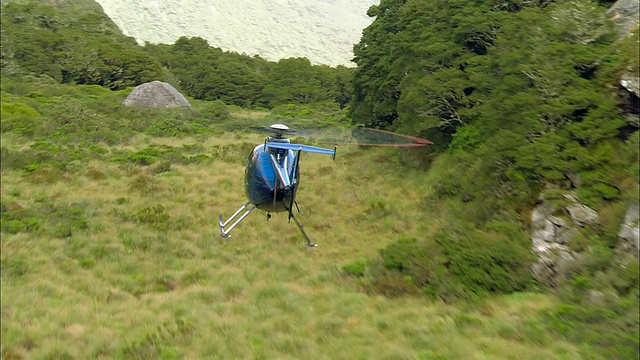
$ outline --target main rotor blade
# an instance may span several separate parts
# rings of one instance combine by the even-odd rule
[[[414,136],[396,133],[384,130],[359,127],[354,128],[346,128],[324,129],[317,132],[302,130],[298,131],[298,135],[303,136],[307,135],[309,138],[321,143],[331,143],[339,145],[374,146],[399,147],[420,147],[432,145],[431,141]]]
[[[285,124],[293,130],[288,134],[293,142],[299,142],[297,138],[307,139],[319,143],[326,143],[342,145],[398,147],[420,147],[432,145],[431,141],[414,136],[377,129],[361,127],[357,127],[343,123],[335,123],[324,121],[308,119],[262,119],[258,120],[231,120],[220,122],[217,125],[231,131],[254,132],[271,132],[269,122],[275,122]]]

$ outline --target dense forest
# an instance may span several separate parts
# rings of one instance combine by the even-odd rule
[[[426,238],[403,238],[379,251],[379,257],[351,264],[344,270],[361,280],[364,290],[389,296],[416,295],[451,302],[525,290],[555,292],[565,305],[547,316],[556,331],[574,341],[592,344],[598,351],[614,358],[630,358],[638,355],[638,266],[622,269],[614,255],[619,224],[627,206],[638,202],[638,101],[620,96],[619,80],[622,73],[638,74],[638,26],[621,38],[606,12],[612,1],[432,0],[382,0],[367,13],[376,20],[364,30],[360,42],[354,46],[355,68],[312,65],[306,58],[291,58],[273,62],[254,56],[224,51],[199,38],[181,38],[173,44],[139,44],[122,34],[93,1],[62,1],[56,6],[40,1],[2,3],[2,80],[36,77],[57,83],[97,85],[119,92],[152,80],[167,81],[190,98],[244,108],[269,110],[304,106],[333,114],[332,121],[344,121],[422,136],[435,142],[432,152],[401,154],[405,166],[425,170],[425,177],[435,177],[435,195],[420,200],[428,207],[439,206],[450,218],[460,219]],[[529,271],[534,260],[528,231],[531,210],[539,201],[540,194],[551,190],[558,194],[571,192],[584,204],[603,213],[600,225],[582,229],[579,234],[582,259],[559,285],[550,289],[534,280]],[[6,116],[21,111],[17,105],[9,106],[3,97],[2,133],[17,129],[24,118]],[[614,294],[605,305],[593,305],[587,295],[593,288]]]

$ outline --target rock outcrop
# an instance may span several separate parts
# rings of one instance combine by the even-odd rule
[[[570,244],[579,233],[581,228],[598,226],[598,213],[582,203],[572,194],[565,194],[560,201],[546,201],[544,192],[540,198],[540,203],[531,213],[531,235],[533,252],[539,257],[532,267],[533,277],[541,283],[553,287],[557,285],[560,280],[568,278],[573,270],[580,265],[584,255],[580,252],[572,250]],[[619,240],[614,250],[616,262],[623,266],[633,261],[638,261],[640,245],[640,208],[637,204],[629,206],[621,223],[618,235]]]
[[[581,227],[596,225],[598,218],[597,213],[592,209],[578,202],[577,197],[567,193],[564,197],[566,204],[562,206],[555,206],[550,202],[544,202],[544,195],[541,196],[541,202],[533,211],[531,217],[531,235],[534,253],[538,254],[538,260],[533,266],[532,271],[535,279],[546,285],[555,287],[559,280],[567,277],[573,262],[581,258],[580,254],[570,249],[569,244],[574,236],[578,234]]]
[[[629,250],[629,252],[640,249],[640,227],[639,223],[640,219],[640,207],[637,205],[633,205],[628,207],[623,221],[618,234],[619,239],[623,241],[623,242],[620,246]]]
[[[631,67],[627,69],[623,69],[618,81],[619,85],[619,93],[621,101],[621,106],[624,110],[626,114],[624,118],[630,126],[636,129],[640,127],[640,80],[637,68]],[[619,0],[608,9],[608,13],[613,22],[618,26],[619,30],[618,37],[621,39],[625,37],[631,37],[637,40],[638,36],[638,29],[640,10],[640,2],[637,0]]]
[[[626,35],[632,27],[639,23],[638,16],[640,9],[640,2],[637,0],[618,0],[607,11],[613,22],[617,24],[620,29],[618,34],[622,36]]]
[[[122,102],[124,106],[156,107],[165,108],[172,107],[189,107],[191,106],[187,99],[177,90],[171,85],[165,82],[157,81],[154,81],[142,84],[134,88],[132,92]]]

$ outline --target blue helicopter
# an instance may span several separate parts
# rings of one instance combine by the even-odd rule
[[[228,239],[232,230],[243,220],[256,209],[267,212],[267,220],[271,217],[271,213],[287,212],[289,221],[293,220],[305,239],[307,247],[317,247],[317,244],[313,243],[294,214],[293,207],[300,211],[296,201],[296,195],[300,181],[300,172],[299,165],[302,152],[309,152],[329,155],[335,160],[337,148],[336,144],[332,149],[292,143],[285,135],[297,133],[284,124],[272,124],[269,129],[274,135],[265,138],[265,142],[254,147],[248,159],[244,177],[245,194],[248,200],[224,222],[221,214],[219,218],[220,235]],[[381,130],[368,129],[384,136],[393,136],[407,140],[403,143],[380,143],[374,144],[360,143],[356,145],[393,146],[424,146],[432,144],[430,141],[411,136],[398,134]]]

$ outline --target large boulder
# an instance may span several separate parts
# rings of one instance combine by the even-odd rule
[[[156,107],[165,108],[172,107],[191,107],[187,99],[177,90],[171,85],[165,82],[157,81],[153,81],[151,82],[142,84],[134,88],[132,92],[122,102],[124,106]]]

